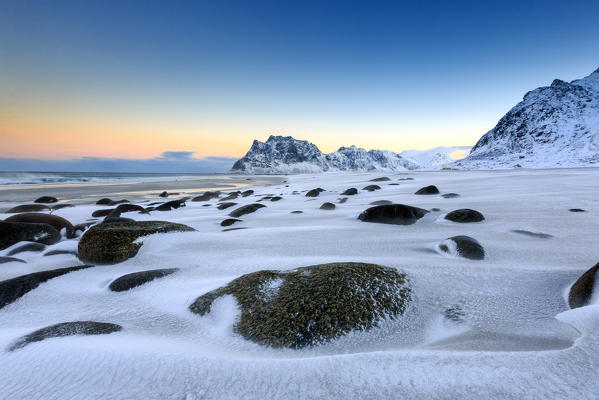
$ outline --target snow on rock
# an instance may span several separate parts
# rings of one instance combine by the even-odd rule
[[[444,166],[466,156],[472,147],[470,146],[440,146],[427,150],[404,150],[399,155],[419,165],[421,169],[439,169]]]
[[[584,78],[567,83],[556,78],[550,86],[538,88],[525,94],[523,100],[510,110],[497,124],[494,128],[480,138],[467,157],[455,163],[456,167],[471,169],[495,169],[519,167],[541,168],[590,166],[599,164],[599,69]]]

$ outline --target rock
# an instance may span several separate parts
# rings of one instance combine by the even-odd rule
[[[169,275],[179,270],[178,268],[174,268],[170,269],[160,269],[137,272],[124,275],[116,279],[109,284],[109,289],[116,292],[126,291],[149,282],[155,279]]]
[[[357,188],[350,188],[346,190],[341,194],[344,195],[356,195],[358,192]]]
[[[599,263],[597,263],[577,279],[570,289],[568,297],[568,301],[569,305],[572,309],[588,305],[593,295],[597,272],[599,269]]]
[[[414,180],[414,178],[409,177],[407,178],[402,178],[398,179],[401,181],[406,180]]]
[[[6,211],[6,213],[22,213],[35,212],[46,211],[50,210],[50,207],[42,204],[24,204],[26,205],[22,205],[16,206]]]
[[[336,208],[335,204],[328,202],[324,202],[320,207],[321,210],[334,210]]]
[[[168,192],[167,191],[163,191],[163,192],[159,194],[159,197],[165,198],[169,196]]]
[[[380,178],[376,178],[369,180],[372,182],[381,182],[388,181],[392,180],[388,177],[378,177]]]
[[[77,321],[73,322],[65,322],[43,328],[35,331],[17,340],[9,349],[9,351],[13,351],[22,348],[31,343],[38,342],[50,338],[78,335],[91,335],[108,334],[119,331],[123,328],[119,325],[111,323],[89,321]]]
[[[378,185],[376,185],[372,184],[374,185],[369,185],[361,189],[370,192],[377,190],[379,190],[382,188]]]
[[[229,216],[235,218],[241,217],[241,216],[252,213],[256,211],[261,208],[265,208],[266,206],[262,204],[257,203],[253,203],[253,204],[246,205],[238,208],[230,213]]]
[[[533,232],[525,230],[512,230],[512,232],[525,235],[528,236],[546,239],[554,237],[552,235],[539,232]]]
[[[455,193],[448,193],[440,195],[444,198],[455,198],[459,197],[459,194]]]
[[[221,226],[225,227],[233,225],[236,222],[242,222],[242,220],[233,218],[223,220],[220,224]]]
[[[39,252],[45,249],[46,245],[42,243],[32,242],[28,243],[26,243],[13,249],[9,252],[8,251],[7,256],[11,256],[22,252]]]
[[[126,222],[104,223],[93,226],[84,233],[81,238],[78,245],[78,257],[85,262],[101,264],[112,264],[121,262],[136,255],[143,243],[134,243],[139,238],[157,233],[196,231],[194,229],[186,225],[162,221],[138,221],[134,222]]]
[[[229,208],[238,204],[234,202],[223,202],[225,203],[220,203],[217,207],[217,209],[222,210]]]
[[[454,305],[444,310],[443,314],[445,318],[457,323],[461,323],[464,322],[465,318],[466,315],[461,306],[457,305]]]
[[[92,213],[92,217],[105,217],[112,213],[116,209],[99,209],[101,210],[96,210]]]
[[[434,207],[435,208],[431,208],[430,211],[434,212],[438,212],[441,211],[440,208]]]
[[[344,204],[348,199],[349,198],[345,197],[338,200],[339,204]]]
[[[77,252],[72,250],[52,250],[43,254],[43,256],[65,255],[72,255],[77,256]]]
[[[476,240],[468,236],[461,235],[448,238],[439,245],[439,249],[443,252],[450,254],[458,255],[473,260],[483,260],[485,257],[485,251],[481,244]]]
[[[399,183],[390,183],[387,185],[392,186],[399,186]]]
[[[475,210],[469,209],[460,209],[449,212],[445,217],[445,219],[455,222],[464,223],[475,222],[479,222],[485,219],[483,215],[479,212]]]
[[[281,197],[279,196],[275,196],[271,198],[270,201],[273,202],[279,201],[284,198]]]
[[[0,283],[0,309],[16,300],[37,287],[41,284],[53,278],[66,274],[70,272],[92,267],[91,265],[82,265],[78,266],[37,272],[2,281]]]
[[[54,197],[50,196],[42,196],[35,200],[34,203],[54,203],[58,202],[58,199]]]
[[[127,222],[136,222],[133,219],[124,217],[116,217],[108,215],[103,221],[103,223],[108,223]]]
[[[95,203],[98,205],[109,205],[111,206],[129,202],[128,200],[124,199],[116,201],[113,200],[108,198],[102,198]]]
[[[307,192],[305,196],[308,197],[315,197],[319,196],[320,193],[324,191],[324,189],[318,188],[314,189],[313,189]]]
[[[169,211],[172,209],[177,209],[181,207],[185,207],[186,206],[185,202],[187,198],[184,199],[174,200],[167,202],[164,203],[155,208],[155,210],[160,211]],[[148,207],[145,211],[149,211]]]
[[[54,205],[51,207],[52,211],[54,211],[65,208],[70,208],[75,207],[75,205],[66,203],[61,203],[63,204],[58,204]]]
[[[238,198],[238,194],[232,193],[233,194],[230,194],[226,197],[219,200],[222,202],[232,200],[234,200]]]
[[[233,227],[235,228],[231,228],[223,229],[222,232],[232,231],[239,230],[247,229],[247,227]]]
[[[586,212],[586,210],[578,208],[573,208],[568,210],[571,212]]]
[[[288,271],[264,270],[244,275],[232,281],[227,285],[200,296],[190,307],[191,311],[200,315],[209,314],[213,302],[221,296],[230,295],[235,297],[241,310],[241,315],[233,330],[252,342],[277,348],[287,347],[296,349],[315,345],[332,340],[357,330],[368,330],[376,326],[381,319],[398,317],[403,314],[411,298],[411,290],[406,275],[393,268],[370,264],[348,262],[310,266]]]
[[[74,224],[74,229],[75,233],[80,232],[84,232],[86,229],[95,224],[95,222],[84,222],[86,223],[82,223],[75,225]]]
[[[413,224],[425,215],[430,211],[416,207],[400,204],[392,204],[390,205],[382,205],[369,208],[361,213],[358,218],[362,221],[367,222],[384,223],[388,224],[409,225]]]
[[[416,195],[428,195],[439,194],[439,191],[437,187],[433,185],[431,185],[422,188],[415,192]]]
[[[18,262],[25,263],[27,262],[23,260],[18,258],[5,256],[0,256],[0,264],[2,264],[10,262]]]
[[[218,198],[221,193],[220,191],[206,191],[201,195],[194,197],[191,201],[195,202],[202,201],[208,201],[214,198]]]
[[[13,215],[6,219],[5,222],[35,223],[47,224],[55,228],[59,232],[63,229],[67,230],[66,231],[67,238],[75,238],[74,228],[72,224],[66,219],[56,215],[41,213],[22,213],[20,214]]]
[[[300,210],[294,210],[296,211],[292,211],[289,213],[294,214],[300,214],[304,212]]]
[[[134,212],[136,211],[143,214],[148,214],[148,211],[143,207],[138,205],[125,203],[127,204],[121,204],[116,207],[115,211],[117,211],[120,213]]]
[[[392,202],[388,200],[377,200],[379,201],[375,201],[371,203],[369,204],[371,205],[388,205],[392,204]]]
[[[241,193],[242,198],[243,197],[246,197],[254,193],[254,190],[250,190],[252,189],[248,190],[247,190]]]
[[[58,242],[61,238],[60,232],[48,224],[34,223],[2,222],[0,222],[0,251],[17,243],[23,241],[29,241],[46,244],[53,244]]]

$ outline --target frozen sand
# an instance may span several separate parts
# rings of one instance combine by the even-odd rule
[[[249,228],[224,233],[219,225],[230,211],[188,202],[186,208],[149,215],[123,214],[138,220],[158,219],[186,223],[199,231],[149,236],[136,257],[118,265],[94,267],[50,280],[0,311],[0,348],[6,349],[19,337],[42,327],[65,321],[92,320],[121,324],[124,331],[108,335],[49,339],[10,353],[0,352],[0,392],[4,398],[136,398],[143,399],[258,398],[514,398],[597,398],[599,394],[599,304],[569,311],[563,294],[579,275],[599,260],[599,169],[548,170],[417,172],[390,175],[392,182],[377,182],[383,189],[351,196],[333,211],[318,210],[323,201],[337,202],[341,192],[350,187],[362,188],[380,174],[327,174],[284,177],[290,184],[255,188],[257,194],[281,194],[285,198],[240,219],[244,221],[233,226]],[[219,299],[208,316],[200,317],[188,311],[188,305],[200,295],[240,275],[262,269],[286,269],[332,261],[363,261],[394,267],[407,272],[414,286],[414,301],[404,318],[367,332],[356,332],[329,344],[302,350],[277,350],[258,346],[232,333],[237,310],[233,297]],[[355,218],[370,202],[384,199],[428,209],[439,207],[412,226],[363,223]],[[28,264],[12,263],[1,265],[0,280],[35,271],[76,265],[80,262],[68,255],[43,257],[35,253],[22,253]],[[488,255],[484,261],[472,261],[440,254],[435,249],[438,242],[453,235],[470,235],[482,243]],[[182,271],[127,292],[113,293],[106,288],[113,279],[132,271],[176,267]],[[442,219],[444,213],[458,208],[473,208],[485,214],[485,222],[459,225]],[[55,212],[75,223],[84,222],[98,206],[82,205]],[[453,199],[412,194],[420,187],[435,183],[442,193],[457,192],[462,196]],[[456,304],[464,311],[464,323],[458,325],[442,317],[443,310]],[[328,190],[315,199],[290,193],[317,187]],[[515,228],[554,235],[544,239],[512,233]],[[76,248],[76,240],[61,242],[51,248]],[[240,205],[258,200],[260,196],[237,199]],[[586,213],[570,213],[569,208],[584,208]],[[289,214],[300,209],[304,214]]]

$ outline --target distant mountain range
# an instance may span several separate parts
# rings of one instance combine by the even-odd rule
[[[599,165],[599,69],[588,76],[570,83],[555,79],[550,86],[538,88],[527,93],[522,101],[509,111],[492,130],[483,135],[465,158],[457,160],[456,154],[468,152],[469,146],[439,147],[428,150],[408,150],[399,154],[384,150],[366,150],[353,146],[340,148],[335,152],[324,154],[313,144],[303,140],[297,140],[289,136],[270,136],[266,142],[255,140],[247,154],[233,165],[232,172],[256,174],[313,173],[332,171],[374,171],[389,172],[422,169],[439,169],[446,167],[465,169],[496,169],[520,167],[540,168],[592,166]]]

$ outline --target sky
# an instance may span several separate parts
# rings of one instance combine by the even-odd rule
[[[559,78],[567,81],[584,77],[599,67],[599,1],[445,1],[379,2],[145,1],[54,1],[0,0],[0,170],[16,160],[165,159],[164,152],[186,152],[188,159],[209,162],[243,157],[254,139],[265,140],[270,134],[289,135],[315,143],[325,153],[344,145],[386,150],[424,149],[442,145],[472,145],[529,91]]]

